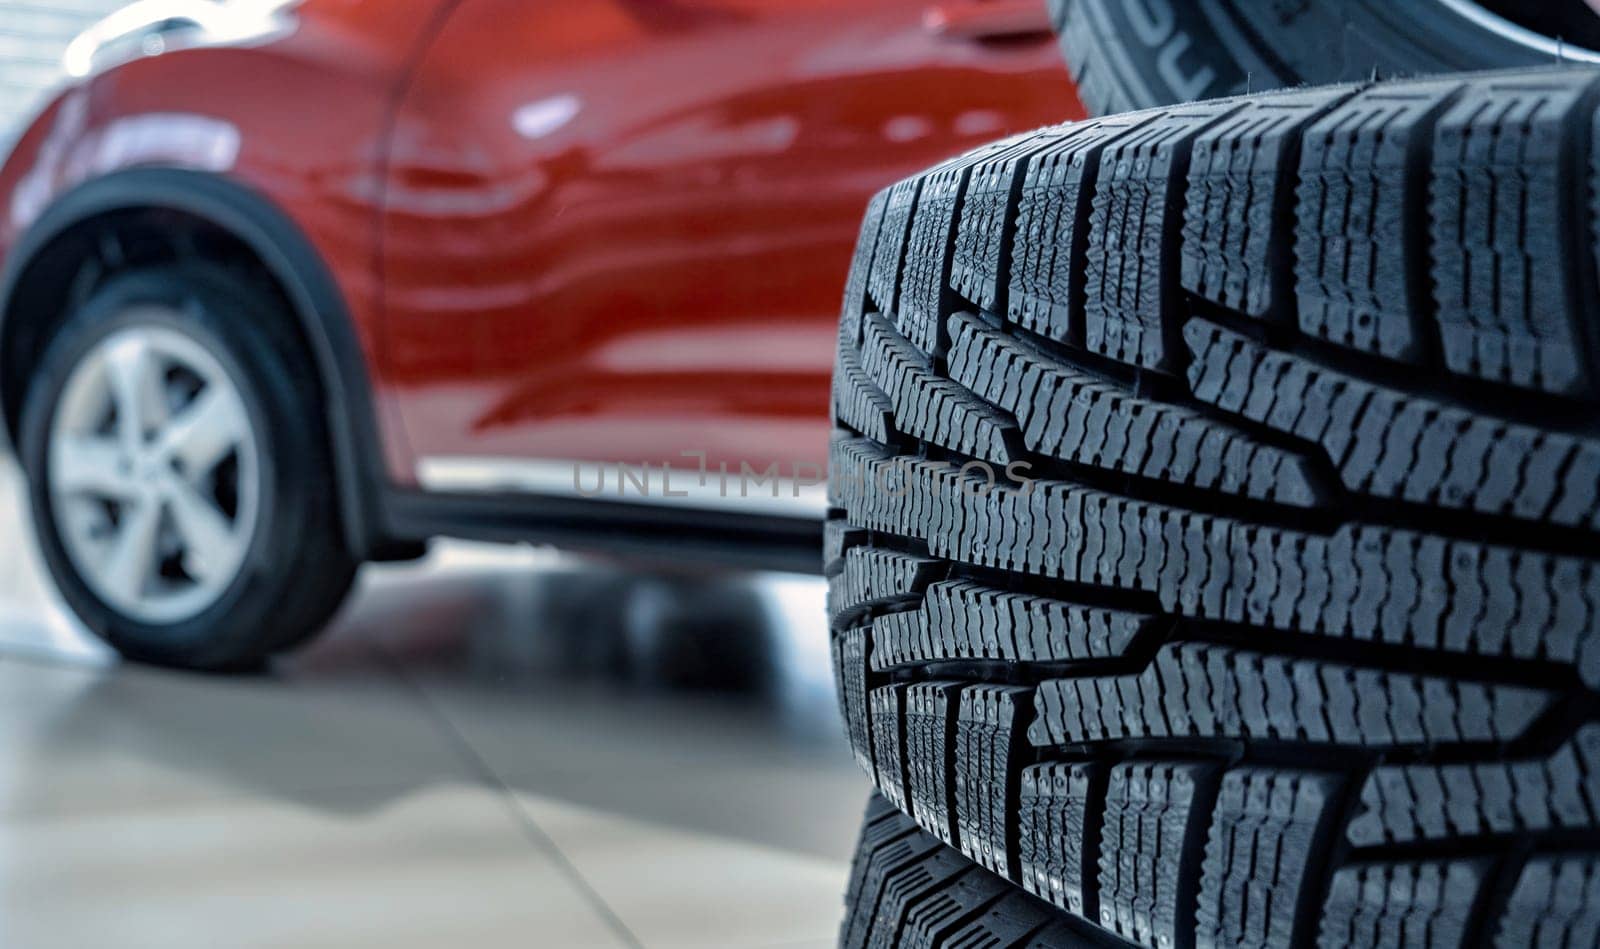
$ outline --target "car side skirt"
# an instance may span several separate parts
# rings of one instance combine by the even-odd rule
[[[656,503],[633,498],[624,500],[500,490],[456,493],[392,488],[385,493],[384,507],[387,536],[420,540],[441,536],[490,542],[543,543],[566,549],[678,565],[690,563],[746,569],[816,574],[822,569],[822,519]]]

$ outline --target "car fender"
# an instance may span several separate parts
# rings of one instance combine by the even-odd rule
[[[118,210],[170,209],[204,220],[240,240],[256,255],[286,296],[309,345],[326,398],[326,415],[347,537],[356,555],[365,557],[378,541],[377,488],[383,484],[380,447],[368,373],[346,304],[334,280],[310,242],[294,223],[261,194],[235,181],[207,171],[165,167],[136,167],[97,177],[75,187],[49,205],[12,248],[0,273],[0,340],[7,340],[7,321],[18,318],[18,292],[24,275],[51,243],[79,223]],[[5,405],[6,436],[14,441],[17,406]]]

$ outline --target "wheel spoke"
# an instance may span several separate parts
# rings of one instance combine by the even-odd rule
[[[243,406],[235,393],[223,387],[208,386],[187,406],[174,415],[158,437],[157,451],[181,462],[188,477],[193,479],[209,471],[222,461],[237,444],[248,425]]]
[[[151,429],[164,421],[165,407],[156,360],[144,340],[127,338],[111,349],[107,356],[113,402],[116,410],[119,435],[125,450],[134,458],[140,452]]]
[[[184,481],[174,479],[166,498],[173,522],[184,544],[184,567],[195,579],[203,581],[215,571],[229,569],[236,542],[234,527],[217,507]]]
[[[123,472],[124,457],[119,444],[109,437],[63,435],[54,447],[50,462],[53,481],[63,493],[106,499],[120,500],[132,497],[135,490]]]
[[[46,447],[46,479],[58,533],[76,568],[112,608],[144,622],[167,624],[198,615],[224,593],[236,574],[259,515],[260,472],[250,412],[226,366],[202,344],[175,327],[147,324],[130,317],[130,324],[116,330],[82,355],[58,397]]]
[[[117,534],[107,554],[101,573],[102,580],[111,593],[129,599],[136,599],[142,595],[153,571],[160,518],[160,510],[157,504],[146,501],[125,505]]]

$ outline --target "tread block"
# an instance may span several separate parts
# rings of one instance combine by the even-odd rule
[[[909,910],[900,940],[890,949],[911,949],[915,947],[939,947],[947,945],[956,931],[987,914],[991,907],[1010,892],[1010,887],[1002,880],[990,874],[970,872],[956,878],[953,884],[926,896]]]
[[[866,440],[835,439],[830,486],[854,525],[924,540],[931,555],[983,566],[1157,595],[1163,609],[1190,617],[1242,622],[1328,636],[1366,639],[1471,654],[1575,663],[1586,684],[1600,684],[1600,581],[1596,561],[1434,536],[1410,530],[1355,524],[1324,535],[1268,527],[1127,498],[1062,481],[1036,480],[1025,488],[989,487],[987,482],[948,463],[893,456]]]
[[[1017,325],[1054,340],[1077,343],[1081,340],[1086,287],[1083,277],[1089,241],[1091,204],[1102,151],[1108,144],[1153,118],[1152,114],[1116,116],[1064,126],[1049,145],[1028,158],[1016,207],[1010,268],[1006,276],[1007,292],[1006,316]]]
[[[948,243],[969,169],[966,163],[948,162],[925,174],[910,229],[900,292],[893,311],[897,330],[909,343],[925,353],[935,353],[939,348],[941,297],[947,282]]]
[[[1196,875],[1191,843],[1204,831],[1209,784],[1214,780],[1213,765],[1197,763],[1131,762],[1113,766],[1108,777],[1101,843],[1098,883],[1100,925],[1129,940],[1152,949],[1164,949],[1188,943],[1193,921]]]
[[[891,186],[887,191],[866,283],[867,297],[879,312],[895,312],[900,284],[901,265],[905,255],[909,230],[918,192],[923,180],[921,176],[912,176]]]
[[[1177,258],[1177,243],[1165,235],[1177,232],[1185,201],[1182,183],[1188,166],[1190,145],[1208,126],[1239,108],[1237,102],[1211,101],[1180,106],[1106,145],[1100,156],[1091,213],[1085,275],[1085,346],[1093,352],[1137,366],[1153,368],[1170,363],[1164,329],[1178,300],[1180,262]]]
[[[826,575],[833,576],[843,569],[845,552],[853,547],[866,542],[867,532],[852,526],[843,518],[832,518],[824,522],[823,553],[824,571]]]
[[[861,321],[867,310],[867,281],[872,268],[880,229],[889,197],[889,189],[882,189],[869,200],[855,246],[845,288],[841,311],[840,346],[841,354],[859,347]]]
[[[1007,893],[976,917],[950,933],[943,942],[927,944],[956,949],[989,949],[993,947],[1017,947],[1021,949],[1083,949],[1089,944],[1083,937],[1059,924],[1052,925],[1053,915],[1046,906],[1007,887]]]
[[[847,906],[854,906],[860,893],[873,854],[894,842],[918,833],[914,823],[905,818],[892,804],[879,794],[870,794],[863,819],[862,830],[858,838],[855,857],[852,862],[852,870],[848,880],[845,898]]]
[[[1292,90],[1254,97],[1226,119],[1195,137],[1189,166],[1181,245],[1181,279],[1183,287],[1201,297],[1256,318],[1291,312],[1292,275],[1289,248],[1273,234],[1280,203],[1292,201],[1301,132],[1312,121],[1357,91],[1352,85]]]
[[[957,738],[956,730],[957,708],[963,683],[951,681],[911,683],[905,694],[905,742],[910,813],[919,825],[945,843],[955,845],[959,838],[955,826],[956,810],[950,764],[954,760]]]
[[[1141,634],[1155,625],[1149,616],[1124,611],[1087,606],[1003,591],[965,580],[947,580],[930,585],[918,609],[881,615],[874,622],[873,669],[880,670],[913,663],[953,660],[988,659],[1016,662],[1056,662],[1121,657]]]
[[[1196,396],[1222,409],[1323,447],[1347,489],[1373,496],[1600,530],[1600,440],[1537,428],[1478,413],[1439,400],[1403,392],[1348,375],[1303,358],[1271,351],[1236,333],[1196,319],[1182,331],[1192,357],[1187,377]]]
[[[926,900],[906,915],[906,928],[898,945],[908,948],[916,946],[946,946],[954,941],[956,931],[985,923],[981,918],[1009,891],[1004,882],[988,874],[967,874],[947,890]]]
[[[847,734],[856,759],[869,776],[874,774],[872,739],[866,682],[868,642],[866,628],[856,628],[841,632],[835,639],[836,660],[835,673],[839,684]]]
[[[893,684],[871,690],[869,701],[875,767],[875,783],[882,796],[902,811],[910,806],[906,792],[904,717],[904,702],[905,684]]]
[[[971,172],[959,215],[951,266],[950,288],[986,311],[996,312],[1006,289],[1002,277],[1003,258],[1008,247],[1013,192],[1028,161],[1028,153],[1019,151],[980,162]]]
[[[1453,372],[1546,392],[1572,394],[1592,389],[1583,325],[1593,318],[1593,288],[1584,286],[1578,256],[1565,252],[1572,230],[1563,226],[1587,185],[1584,171],[1566,159],[1576,146],[1579,128],[1586,128],[1596,77],[1591,69],[1578,69],[1499,77],[1466,85],[1435,125],[1429,199],[1433,286],[1440,345],[1446,366]]]
[[[925,354],[905,340],[888,320],[872,314],[865,323],[862,364],[868,378],[886,394],[892,407],[894,426],[905,434],[1005,466],[1011,455],[1005,440],[1014,427],[1010,420],[957,383],[935,374]]]
[[[1036,717],[1028,739],[1039,747],[1130,738],[1223,737],[1362,747],[1424,747],[1442,743],[1507,741],[1519,737],[1554,700],[1553,692],[1510,685],[1485,683],[1266,654],[1201,643],[1175,643],[1164,646],[1143,673],[1058,679],[1042,682],[1036,693]]]
[[[1421,309],[1428,297],[1428,252],[1419,209],[1427,187],[1424,163],[1434,120],[1463,86],[1458,79],[1371,86],[1326,113],[1306,130],[1301,149],[1295,235],[1296,287],[1300,327],[1304,332],[1352,348],[1400,360],[1415,360],[1425,351]]]
[[[845,625],[864,609],[889,604],[921,592],[933,581],[944,574],[948,566],[946,562],[880,548],[856,547],[845,553],[843,570],[828,581],[828,610],[835,627]]]
[[[1523,867],[1499,923],[1496,935],[1496,945],[1505,949],[1536,947],[1543,949],[1580,949],[1600,944],[1600,858],[1593,854],[1562,856],[1534,856]]]
[[[951,281],[953,242],[957,233],[956,220],[973,167],[1003,155],[1025,154],[1041,133],[1033,132],[1005,139],[949,160],[924,173],[909,231],[900,293],[893,309],[900,334],[926,354],[942,350],[942,303]]]
[[[1543,831],[1600,827],[1600,724],[1583,725],[1574,736],[1549,756],[1478,763],[1382,765],[1372,770],[1362,784],[1359,794],[1361,810],[1346,827],[1346,837],[1354,846],[1372,846],[1484,834],[1516,834]]]
[[[890,946],[917,949],[1080,949],[1090,944],[1080,933],[1068,927],[1051,907],[970,862],[920,829],[877,795],[873,795],[852,867],[839,945],[847,949],[870,946]]]
[[[835,366],[832,393],[834,417],[858,433],[882,442],[889,442],[892,430],[893,406],[888,397],[861,368],[858,349],[841,347]]]
[[[960,692],[954,751],[955,800],[959,847],[964,855],[988,870],[1015,879],[1018,854],[1012,851],[1010,829],[1017,809],[1016,756],[1032,705],[1032,690],[1023,686],[973,685]]]
[[[1299,900],[1322,832],[1332,817],[1330,811],[1339,780],[1333,775],[1261,768],[1237,768],[1223,775],[1212,817],[1202,871],[1196,925],[1196,944],[1201,947],[1274,947],[1294,945]]]
[[[937,840],[917,831],[912,823],[895,813],[876,834],[866,831],[854,859],[851,886],[847,894],[847,914],[841,930],[840,945],[854,947],[867,945],[877,927],[879,912],[889,880],[904,867],[913,866],[944,849]]]
[[[951,889],[963,878],[972,872],[972,866],[958,854],[944,847],[938,847],[912,862],[903,865],[886,874],[870,934],[865,943],[871,949],[899,949],[909,918],[914,911],[920,909],[924,918],[929,915],[938,916],[940,910],[946,909]]]
[[[831,431],[830,438],[829,476],[827,486],[829,505],[834,508],[845,509],[851,505],[864,506],[870,486],[869,479],[880,474],[892,459],[889,449],[876,442],[835,426]],[[869,536],[866,528],[855,520],[850,519],[846,509],[845,528],[857,530],[862,537]]]
[[[1395,947],[1406,946],[1451,949],[1464,945],[1471,911],[1487,872],[1487,860],[1454,860],[1360,864],[1339,868],[1333,875],[1324,905],[1318,944],[1325,949],[1344,949],[1351,946]]]
[[[1099,823],[1102,814],[1105,768],[1093,762],[1039,764],[1023,769],[1020,782],[1018,835],[1021,881],[1026,890],[1076,915],[1092,920],[1098,919],[1094,885]]]
[[[1301,507],[1316,506],[1324,501],[1306,457],[1261,442],[1252,435],[1183,407],[1136,396],[1122,384],[1053,359],[997,331],[968,314],[951,316],[950,377],[1015,419],[1027,449],[1070,462]]]
[[[951,259],[949,287],[988,312],[1000,312],[1007,287],[1003,269],[1007,269],[1011,248],[1014,199],[1029,161],[1039,151],[1054,148],[1064,135],[1070,135],[1074,126],[1064,125],[1017,137],[1014,146],[981,155],[972,165],[958,214]]]

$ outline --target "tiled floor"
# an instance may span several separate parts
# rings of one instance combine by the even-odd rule
[[[822,583],[814,578],[653,577],[522,550],[449,544],[425,564],[368,571],[356,599],[324,640],[263,676],[212,678],[120,665],[84,636],[58,606],[27,548],[12,469],[0,467],[0,707],[0,946],[561,946],[799,947],[832,945],[849,854],[867,785],[842,744],[820,630]]]

